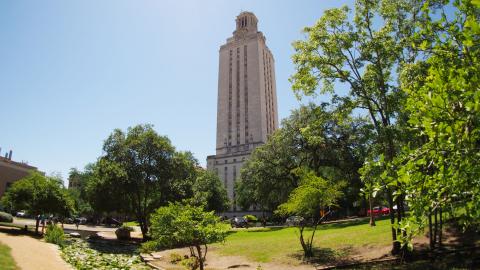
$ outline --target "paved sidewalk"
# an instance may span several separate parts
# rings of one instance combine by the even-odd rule
[[[69,265],[60,257],[60,252],[57,246],[53,244],[47,243],[42,240],[34,238],[30,236],[20,234],[16,235],[15,233],[16,229],[12,229],[12,233],[8,233],[7,230],[2,230],[5,232],[0,232],[0,241],[11,248],[11,255],[21,270],[69,270],[74,269]]]

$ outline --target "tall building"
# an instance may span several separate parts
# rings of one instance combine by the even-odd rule
[[[226,43],[220,47],[219,56],[219,70],[217,116],[216,155],[207,156],[207,169],[215,171],[223,182],[232,203],[232,211],[239,210],[236,204],[234,185],[240,175],[241,168],[252,152],[254,148],[266,142],[268,136],[278,128],[278,120],[274,60],[273,56],[266,44],[266,39],[262,32],[259,32],[257,27],[258,21],[255,15],[250,12],[241,12],[236,19],[236,29]]]

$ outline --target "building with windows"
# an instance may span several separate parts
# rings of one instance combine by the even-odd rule
[[[220,47],[219,56],[218,98],[217,111],[216,155],[207,156],[207,169],[215,171],[223,182],[226,188],[232,204],[231,212],[239,211],[236,202],[234,186],[240,175],[240,170],[245,161],[256,147],[266,142],[268,136],[278,128],[278,120],[274,60],[272,53],[266,45],[266,39],[262,32],[259,32],[257,27],[258,21],[255,15],[250,12],[241,12],[236,19],[236,29],[226,43]]]
[[[4,157],[0,157],[0,199],[5,192],[14,182],[23,178],[30,174],[33,171],[37,171],[37,168],[24,163],[12,161],[11,156],[12,158],[12,151]]]

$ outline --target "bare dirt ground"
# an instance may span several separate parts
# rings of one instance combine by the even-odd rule
[[[273,263],[275,262],[264,263],[256,262],[252,262],[242,256],[228,256],[220,255],[214,251],[208,251],[207,256],[206,269],[209,270],[232,269],[245,270],[267,269],[284,270],[312,270],[316,269],[314,265],[308,264],[292,265]],[[183,248],[179,249],[174,249],[153,253],[154,257],[162,257],[161,259],[151,262],[153,265],[161,267],[162,269],[173,270],[179,270],[184,268],[180,265],[170,263],[170,254],[175,253],[183,256],[191,254],[187,248]]]
[[[70,270],[73,268],[60,257],[60,252],[57,246],[53,244],[47,243],[42,240],[26,235],[19,234],[17,229],[13,229],[2,227],[0,227],[0,241],[11,248],[11,255],[19,267],[24,270]]]

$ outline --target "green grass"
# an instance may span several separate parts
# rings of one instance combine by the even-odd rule
[[[9,247],[0,243],[0,269],[5,270],[14,270],[19,269],[16,264],[11,255],[10,251],[11,251]]]
[[[288,228],[271,228],[243,229],[234,231],[228,236],[224,245],[220,244],[214,245],[220,254],[225,255],[235,255],[244,256],[253,261],[258,262],[273,262],[298,263],[302,253],[302,249],[300,245],[298,228],[293,227]],[[377,220],[375,227],[370,227],[367,220],[346,223],[330,224],[321,225],[315,234],[314,245],[324,257],[341,256],[349,253],[351,249],[370,246],[387,246],[391,244],[391,229],[389,220]],[[309,230],[306,235],[311,235]]]
[[[125,222],[124,221],[123,226],[131,226],[129,227],[135,226],[139,226],[139,223],[136,221],[128,221],[130,222]]]

